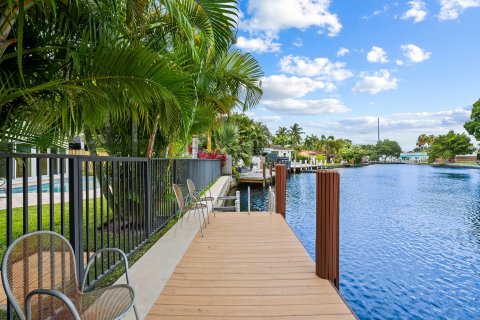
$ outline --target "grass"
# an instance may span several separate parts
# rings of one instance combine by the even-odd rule
[[[61,204],[53,204],[53,222],[50,216],[50,204],[45,204],[41,206],[41,228],[39,228],[38,219],[38,206],[28,206],[28,220],[27,232],[31,232],[39,230],[51,230],[51,224],[53,224],[52,230],[61,234],[62,228]],[[13,240],[24,234],[24,230],[23,207],[12,209],[12,238]],[[6,210],[0,210],[0,230],[5,230],[5,232],[0,232],[0,258],[3,258],[3,256],[7,247],[7,239],[6,235],[7,225],[7,217]],[[89,247],[93,247],[93,234],[95,227],[93,224],[94,218],[94,205],[92,200],[89,205],[89,210],[88,219],[90,223],[88,225],[92,241]],[[68,239],[69,235],[69,215],[68,202],[64,206],[64,216],[63,221],[64,231],[63,235]],[[100,207],[98,200],[97,213],[97,217],[98,221],[105,221],[107,212],[108,212],[105,201],[103,211]],[[86,231],[87,221],[86,209],[84,200],[84,211],[83,218],[84,232]],[[85,242],[83,246],[87,246]]]
[[[174,217],[169,220],[165,226],[151,236],[138,248],[128,256],[129,266],[131,267],[136,262],[169,230],[173,227],[178,220],[178,217]],[[124,265],[120,265],[103,276],[95,285],[96,288],[108,287],[114,283],[124,274],[125,270]],[[16,208],[12,210],[12,232],[13,240],[24,234],[23,229],[23,208]],[[28,232],[30,232],[38,230],[37,217],[37,206],[30,206],[28,209]],[[60,233],[61,229],[61,205],[56,203],[53,207],[54,213],[53,225],[56,232]],[[90,241],[89,247],[94,249],[93,236],[95,228],[92,224],[94,220],[94,213],[93,200],[89,204],[89,223]],[[46,204],[42,206],[42,226],[44,230],[50,230],[50,205]],[[100,211],[100,201],[97,199],[97,218],[100,222],[100,214],[104,222],[108,211],[111,218],[111,212],[106,205],[106,201],[103,201],[104,207]],[[2,258],[6,249],[6,232],[0,232],[0,258]],[[7,230],[6,210],[0,210],[0,230]],[[69,232],[68,228],[69,218],[68,203],[66,203],[64,220],[65,230],[65,237],[68,237]],[[210,189],[217,181],[219,177],[208,186],[201,192],[201,196],[206,195],[207,189]],[[112,235],[105,231],[104,236],[104,245],[109,236],[112,244]],[[0,319],[6,319],[6,311],[0,309]],[[84,203],[84,211],[83,220],[85,233],[86,219],[85,201]],[[100,240],[100,233],[97,229],[97,236]],[[91,272],[90,278],[92,279],[93,273]],[[169,198],[165,201],[171,201]],[[87,246],[85,241],[84,246]]]

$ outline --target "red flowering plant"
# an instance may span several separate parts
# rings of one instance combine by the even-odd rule
[[[225,154],[220,154],[218,149],[217,148],[214,152],[210,152],[206,151],[203,150],[198,153],[198,157],[201,159],[216,160],[221,160],[221,165],[224,166],[227,159],[227,155]]]

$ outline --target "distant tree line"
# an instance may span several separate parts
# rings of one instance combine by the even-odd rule
[[[359,145],[361,144],[353,144],[351,140],[347,139],[338,139],[333,136],[327,136],[323,135],[319,136],[312,134],[302,139],[303,129],[298,123],[294,123],[290,128],[284,127],[280,127],[276,132],[272,139],[273,143],[282,146],[288,147],[294,150],[294,158],[302,150],[314,151],[324,156],[326,161],[331,162],[332,160],[337,163],[343,161],[351,163],[358,164],[368,157],[369,160],[376,161],[390,157],[398,158],[402,151],[398,142],[386,139],[373,144]]]
[[[457,155],[470,154],[475,151],[474,145],[473,145],[469,136],[463,133],[456,133],[452,130],[446,134],[437,136],[433,135],[422,134],[417,138],[416,147],[413,151],[418,152],[428,152],[429,156],[429,162],[433,162],[439,159],[447,161],[453,161]],[[469,134],[475,137],[476,140],[480,140],[480,99],[473,104],[470,120],[465,123],[464,127]]]

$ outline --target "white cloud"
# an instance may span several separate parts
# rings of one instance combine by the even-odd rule
[[[350,50],[346,48],[342,47],[337,51],[337,54],[336,52],[337,57],[343,57],[351,52],[350,51]]]
[[[388,61],[387,53],[385,52],[383,48],[375,46],[373,46],[370,52],[368,52],[367,56],[367,60],[371,63],[387,63]]]
[[[381,70],[372,74],[365,73],[361,73],[361,78],[356,84],[353,88],[352,91],[356,93],[363,93],[376,94],[382,91],[392,90],[398,88],[399,79],[392,77],[391,73],[387,70]]]
[[[366,15],[362,17],[362,19],[367,20],[379,15],[387,13],[389,11],[390,7],[388,4],[386,4],[381,8],[383,9],[378,9],[374,11],[371,15]],[[394,3],[394,6],[397,6],[397,3]]]
[[[396,62],[397,65],[400,66],[404,65],[404,61],[399,59],[397,59]]]
[[[401,51],[402,49],[404,55],[410,62],[415,63],[419,63],[429,59],[431,55],[431,52],[428,52],[421,48],[415,45],[411,44],[401,45]]]
[[[282,119],[281,116],[276,115],[272,115],[268,116],[268,115],[266,116],[258,116],[254,117],[255,122],[256,121],[263,122],[274,122],[278,121]]]
[[[342,26],[337,15],[329,12],[330,0],[249,0],[247,8],[249,18],[241,20],[240,28],[254,33],[262,33],[276,35],[281,31],[286,29],[295,28],[304,30],[310,27],[316,27],[321,34],[326,30],[329,36],[334,36],[338,35],[342,28]]]
[[[241,49],[250,52],[264,53],[265,52],[280,52],[281,43],[275,42],[273,38],[261,38],[263,37],[248,38],[241,36],[237,38],[236,46]]]
[[[480,7],[480,0],[440,0],[441,9],[438,17],[441,20],[453,20],[457,19],[462,12],[467,9],[470,8]]]
[[[332,62],[327,58],[318,57],[312,60],[307,57],[295,56],[289,55],[282,58],[279,63],[282,72],[301,76],[314,77],[327,81],[336,81],[338,82],[343,81],[353,76],[352,72],[345,68],[346,64],[342,62]]]
[[[262,78],[263,99],[268,100],[278,100],[292,98],[300,98],[317,90],[321,90],[330,91],[335,89],[334,84],[325,83],[324,81],[316,80],[306,77],[301,77],[281,75],[273,75]]]
[[[396,140],[401,144],[404,150],[410,150],[414,148],[417,137],[422,133],[431,134],[442,134],[452,130],[463,132],[463,125],[469,118],[471,111],[471,107],[443,111],[433,112],[397,113],[384,115],[380,116],[380,130],[381,140],[386,138]],[[377,136],[377,122],[378,116],[370,115],[357,117],[347,118],[332,122],[332,121],[327,122],[319,121],[306,123],[305,127],[320,129],[322,133],[326,132],[335,136],[353,138],[355,143],[375,143]]]
[[[277,115],[265,115],[261,116],[257,115],[253,112],[245,112],[244,114],[256,121],[263,122],[273,122],[281,120],[281,116]]]
[[[426,5],[424,1],[420,0],[412,0],[414,1],[409,1],[408,4],[410,7],[410,9],[406,11],[404,15],[403,14],[402,19],[406,20],[411,19],[416,23],[420,22],[424,20],[428,13],[426,9]]]
[[[303,40],[301,38],[297,38],[293,43],[294,46],[298,47],[302,47],[303,45]]]
[[[279,101],[274,101],[266,100],[261,103],[269,110],[283,113],[297,115],[315,115],[320,114],[341,113],[350,111],[340,100],[336,99],[323,99],[317,100],[295,99],[287,99]]]

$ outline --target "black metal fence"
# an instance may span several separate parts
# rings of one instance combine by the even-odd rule
[[[82,280],[85,265],[92,254],[99,249],[110,247],[120,248],[128,255],[133,253],[155,233],[165,226],[176,213],[176,204],[172,189],[173,182],[184,186],[187,179],[191,179],[199,187],[207,186],[221,175],[221,162],[217,160],[183,159],[156,159],[36,154],[10,154],[0,153],[0,178],[4,179],[4,184],[0,186],[0,256],[2,257],[9,244],[21,235],[38,230],[49,230],[57,232],[69,239],[74,249],[78,266],[77,272]],[[109,254],[95,262],[87,283],[91,286],[104,276],[120,262],[120,257],[114,254]]]

